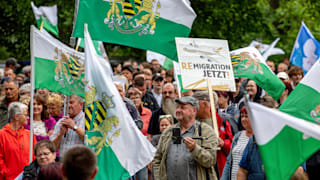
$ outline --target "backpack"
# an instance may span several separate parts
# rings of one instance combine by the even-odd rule
[[[238,131],[239,133],[239,128],[237,123],[235,119],[232,115],[226,113],[220,112],[218,112],[218,114],[223,120],[223,124],[225,128],[226,126],[226,121],[228,121],[229,122],[231,127],[233,137]]]

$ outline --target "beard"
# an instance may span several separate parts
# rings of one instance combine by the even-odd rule
[[[172,115],[172,117],[176,118],[176,106],[175,99],[167,98],[162,98],[162,100],[161,104],[163,112],[167,115],[168,114]]]

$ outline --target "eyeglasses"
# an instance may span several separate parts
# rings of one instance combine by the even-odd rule
[[[164,91],[161,93],[166,94],[170,94],[168,95],[173,94],[173,91]]]
[[[160,114],[159,119],[165,118],[169,118],[173,117],[169,114],[167,115],[161,115]]]

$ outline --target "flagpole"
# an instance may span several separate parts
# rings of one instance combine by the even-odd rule
[[[78,49],[80,45],[82,39],[80,38],[78,38],[75,50],[78,51]]]
[[[44,22],[42,19],[40,27],[40,31],[42,31]]]
[[[31,163],[33,159],[32,156],[33,158],[33,110],[34,94],[34,90],[35,74],[34,49],[34,38],[33,36],[34,32],[34,28],[35,27],[31,26],[30,36],[31,44],[30,42],[31,60],[31,93],[30,110],[30,140],[29,149],[29,163]]]
[[[211,109],[212,117],[213,127],[214,131],[219,138],[218,125],[217,127],[216,111],[216,107],[214,105],[214,100],[212,90],[213,92],[211,81],[208,77],[207,82],[208,88],[210,101]]]

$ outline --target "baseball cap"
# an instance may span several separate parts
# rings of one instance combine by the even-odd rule
[[[189,104],[193,106],[197,106],[196,107],[198,111],[199,107],[198,100],[195,98],[191,96],[185,96],[183,97],[182,97],[178,99],[175,100],[176,103],[187,104]]]
[[[163,78],[160,73],[157,73],[153,75],[152,80],[155,81],[159,80],[162,81],[163,79]]]

